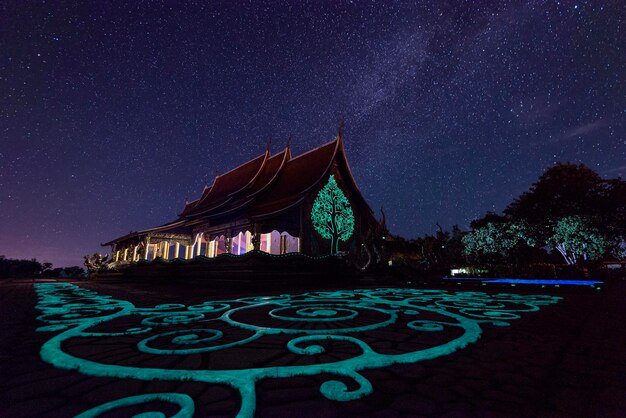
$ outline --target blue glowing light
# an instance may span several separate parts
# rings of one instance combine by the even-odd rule
[[[491,283],[501,283],[524,284],[530,284],[553,285],[589,285],[602,284],[602,281],[576,280],[554,280],[528,279],[496,279],[488,281]]]
[[[605,282],[594,280],[565,280],[543,279],[527,279],[505,278],[499,278],[495,279],[489,278],[474,278],[444,277],[443,280],[479,281],[483,283],[483,284],[488,283],[517,284],[551,285],[591,285],[602,284]]]

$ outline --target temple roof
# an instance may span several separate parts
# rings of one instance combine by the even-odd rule
[[[287,209],[298,202],[304,197],[304,193],[319,182],[329,170],[336,154],[342,147],[342,142],[339,138],[291,159],[289,147],[271,157],[266,153],[265,157],[261,156],[250,161],[222,176],[217,176],[214,184],[209,191],[204,193],[197,203],[187,209],[180,216],[187,219],[199,217],[209,217],[223,216],[234,211],[245,210],[249,217],[256,217],[282,210]],[[224,177],[238,177],[237,181],[229,179],[229,184],[236,184],[243,187],[228,187],[229,193],[224,193],[225,186],[220,185],[217,193],[213,191]],[[257,173],[251,173],[258,167]]]
[[[251,216],[259,216],[272,213],[292,206],[304,198],[305,192],[318,183],[330,168],[339,144],[339,140],[335,140],[296,157],[287,162],[267,192],[260,196],[250,206]]]
[[[335,162],[345,168],[347,187],[351,189],[356,199],[371,213],[371,210],[363,198],[353,178],[345,156],[341,132],[334,140],[293,158],[291,156],[289,145],[279,153],[270,156],[269,149],[263,154],[215,178],[211,187],[206,186],[198,199],[187,203],[176,221],[154,228],[129,234],[110,242],[115,242],[140,234],[180,228],[185,226],[189,227],[203,220],[209,220],[239,213],[250,219],[258,219],[274,215],[290,209],[300,203],[311,189],[324,180]]]
[[[210,210],[226,202],[231,195],[241,190],[252,182],[256,176],[262,169],[264,164],[269,156],[269,151],[237,167],[222,175],[216,176],[211,187],[205,188],[200,198],[192,202],[186,204],[184,209],[180,216],[184,216],[190,214]]]

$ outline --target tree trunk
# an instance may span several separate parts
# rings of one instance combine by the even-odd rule
[[[555,247],[561,254],[564,258],[566,262],[568,265],[572,265],[575,264],[575,260],[573,261],[571,257],[568,255],[564,244],[562,242],[561,244],[557,244]]]

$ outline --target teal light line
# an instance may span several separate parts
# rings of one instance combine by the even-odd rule
[[[312,292],[294,295],[264,296],[206,302],[190,306],[179,304],[158,305],[153,308],[138,308],[128,301],[118,300],[66,283],[35,284],[39,300],[37,307],[42,313],[38,318],[45,323],[38,332],[58,332],[41,347],[41,358],[59,369],[74,370],[85,375],[125,379],[199,382],[226,385],[238,391],[242,399],[238,417],[252,417],[256,407],[255,383],[265,379],[326,374],[353,380],[357,389],[349,389],[342,381],[330,380],[320,385],[320,393],[326,398],[342,402],[361,398],[373,392],[373,385],[359,371],[406,363],[414,363],[447,355],[480,339],[483,324],[506,326],[521,313],[537,311],[540,307],[555,303],[561,298],[552,296],[503,293],[492,295],[481,292],[449,292],[441,290],[391,289],[360,289],[348,291]],[[279,334],[291,336],[284,349],[291,355],[316,356],[326,352],[328,343],[334,341],[352,344],[360,349],[358,354],[350,358],[297,366],[276,366],[222,370],[189,370],[139,367],[103,363],[76,356],[64,350],[70,340],[73,346],[82,339],[103,339],[121,336],[136,337],[135,348],[138,352],[153,355],[183,356],[209,353],[243,346],[266,336]],[[362,338],[372,331],[393,326],[395,332],[404,332],[418,339],[421,334],[457,329],[448,340],[436,346],[400,354],[386,354],[377,352]],[[173,393],[133,396],[106,403],[83,413],[80,417],[93,417],[111,410],[158,400],[177,403],[182,409],[175,417],[193,416],[193,400],[186,395]],[[99,330],[108,322],[130,316],[142,318],[141,325],[109,333]],[[228,329],[239,330],[237,340],[228,340],[225,333]]]

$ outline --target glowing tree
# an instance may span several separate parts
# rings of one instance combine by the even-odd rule
[[[507,258],[513,250],[521,244],[531,246],[535,246],[535,241],[529,237],[527,232],[528,228],[525,223],[495,223],[489,222],[484,226],[477,228],[465,235],[462,239],[464,246],[464,250],[467,255],[490,254],[499,254]]]
[[[323,238],[331,240],[331,254],[338,253],[339,241],[346,241],[352,236],[354,229],[354,214],[349,202],[345,195],[336,182],[332,174],[327,183],[319,192],[314,202],[311,214],[311,218],[314,228]]]
[[[560,252],[568,264],[576,264],[578,256],[582,256],[584,260],[600,258],[608,248],[609,244],[596,228],[590,227],[581,216],[569,216],[560,219],[553,228],[554,233],[549,240],[552,245]]]
[[[473,254],[490,253],[501,253],[503,249],[499,244],[500,242],[501,231],[492,223],[488,223],[488,224],[480,228],[474,230],[465,235],[462,239],[465,253],[469,255]]]

